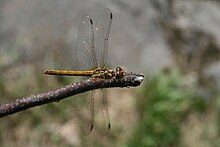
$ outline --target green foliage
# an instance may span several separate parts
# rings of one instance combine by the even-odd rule
[[[164,147],[177,146],[180,140],[180,124],[186,117],[189,112],[198,110],[200,112],[205,109],[205,102],[201,99],[200,99],[193,95],[197,83],[194,81],[187,83],[189,80],[182,76],[178,70],[171,70],[173,71],[159,73],[160,74],[146,80],[142,90],[142,95],[138,99],[137,103],[137,107],[139,115],[139,119],[137,126],[129,140],[128,145],[132,147],[135,146],[158,147]]]

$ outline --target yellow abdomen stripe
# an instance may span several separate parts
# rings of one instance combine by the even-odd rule
[[[43,71],[44,74],[55,75],[60,75],[75,76],[92,76],[93,75],[93,71],[75,71],[61,70],[47,70]]]

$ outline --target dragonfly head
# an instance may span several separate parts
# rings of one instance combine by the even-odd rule
[[[123,77],[124,77],[124,71],[121,67],[117,67],[116,70],[116,71],[115,75],[117,79],[119,79]]]

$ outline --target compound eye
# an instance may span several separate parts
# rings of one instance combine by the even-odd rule
[[[121,67],[117,67],[116,70],[116,78],[122,78],[124,75],[124,71]]]

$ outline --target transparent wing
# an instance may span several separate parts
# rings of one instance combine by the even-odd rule
[[[88,16],[84,16],[81,21],[78,32],[76,47],[74,52],[75,60],[76,67],[80,70],[90,70],[99,67],[104,67],[106,63],[108,51],[108,40],[110,28],[112,20],[112,14],[110,10],[106,8],[102,12],[96,23],[95,27],[95,31],[94,33],[92,19]],[[96,123],[95,127],[99,128],[103,131],[108,132],[110,128],[110,121],[108,109],[107,96],[107,90],[105,89],[92,90],[94,91],[89,92],[89,95],[83,94],[82,95],[74,98],[74,102],[77,116],[81,127],[84,134],[88,134],[92,131],[94,126],[94,122]],[[95,117],[97,120],[94,121]]]
[[[75,67],[79,70],[90,70],[95,68],[98,66],[97,61],[95,54],[94,47],[94,34],[93,23],[92,19],[88,16],[84,16],[81,21],[78,32],[77,36],[77,40],[75,49],[74,56]]]
[[[95,125],[96,129],[100,130],[100,132],[102,132],[106,134],[109,132],[110,128],[110,119],[108,110],[107,93],[107,89],[97,89],[99,90],[95,90],[95,106],[94,104],[95,110]]]
[[[107,133],[109,131],[111,126],[110,125],[110,119],[108,109],[107,93],[107,89],[102,89],[100,90],[101,92],[101,97],[100,95],[101,99],[101,110],[104,117],[105,122],[105,126],[104,126]]]
[[[97,61],[95,54],[94,47],[94,36],[93,23],[92,19],[88,16],[83,16],[79,27],[76,45],[74,52],[74,60],[75,68],[78,70],[90,70],[95,68],[98,66]],[[75,110],[81,129],[85,135],[87,135],[92,131],[94,124],[94,91],[89,92],[85,93],[79,95],[79,96],[73,98],[75,107],[74,105]]]
[[[108,54],[108,41],[110,29],[112,21],[112,13],[110,9],[106,8],[102,11],[102,13],[101,14],[97,20],[95,26],[95,35],[94,42],[95,40],[94,46],[95,44],[95,50],[96,56],[98,63],[98,67],[104,67],[106,63]]]
[[[84,135],[88,135],[93,129],[94,125],[94,97],[95,91],[91,91],[86,93],[81,94],[78,96],[73,98],[74,100],[74,106],[75,110],[78,120],[78,122]]]

